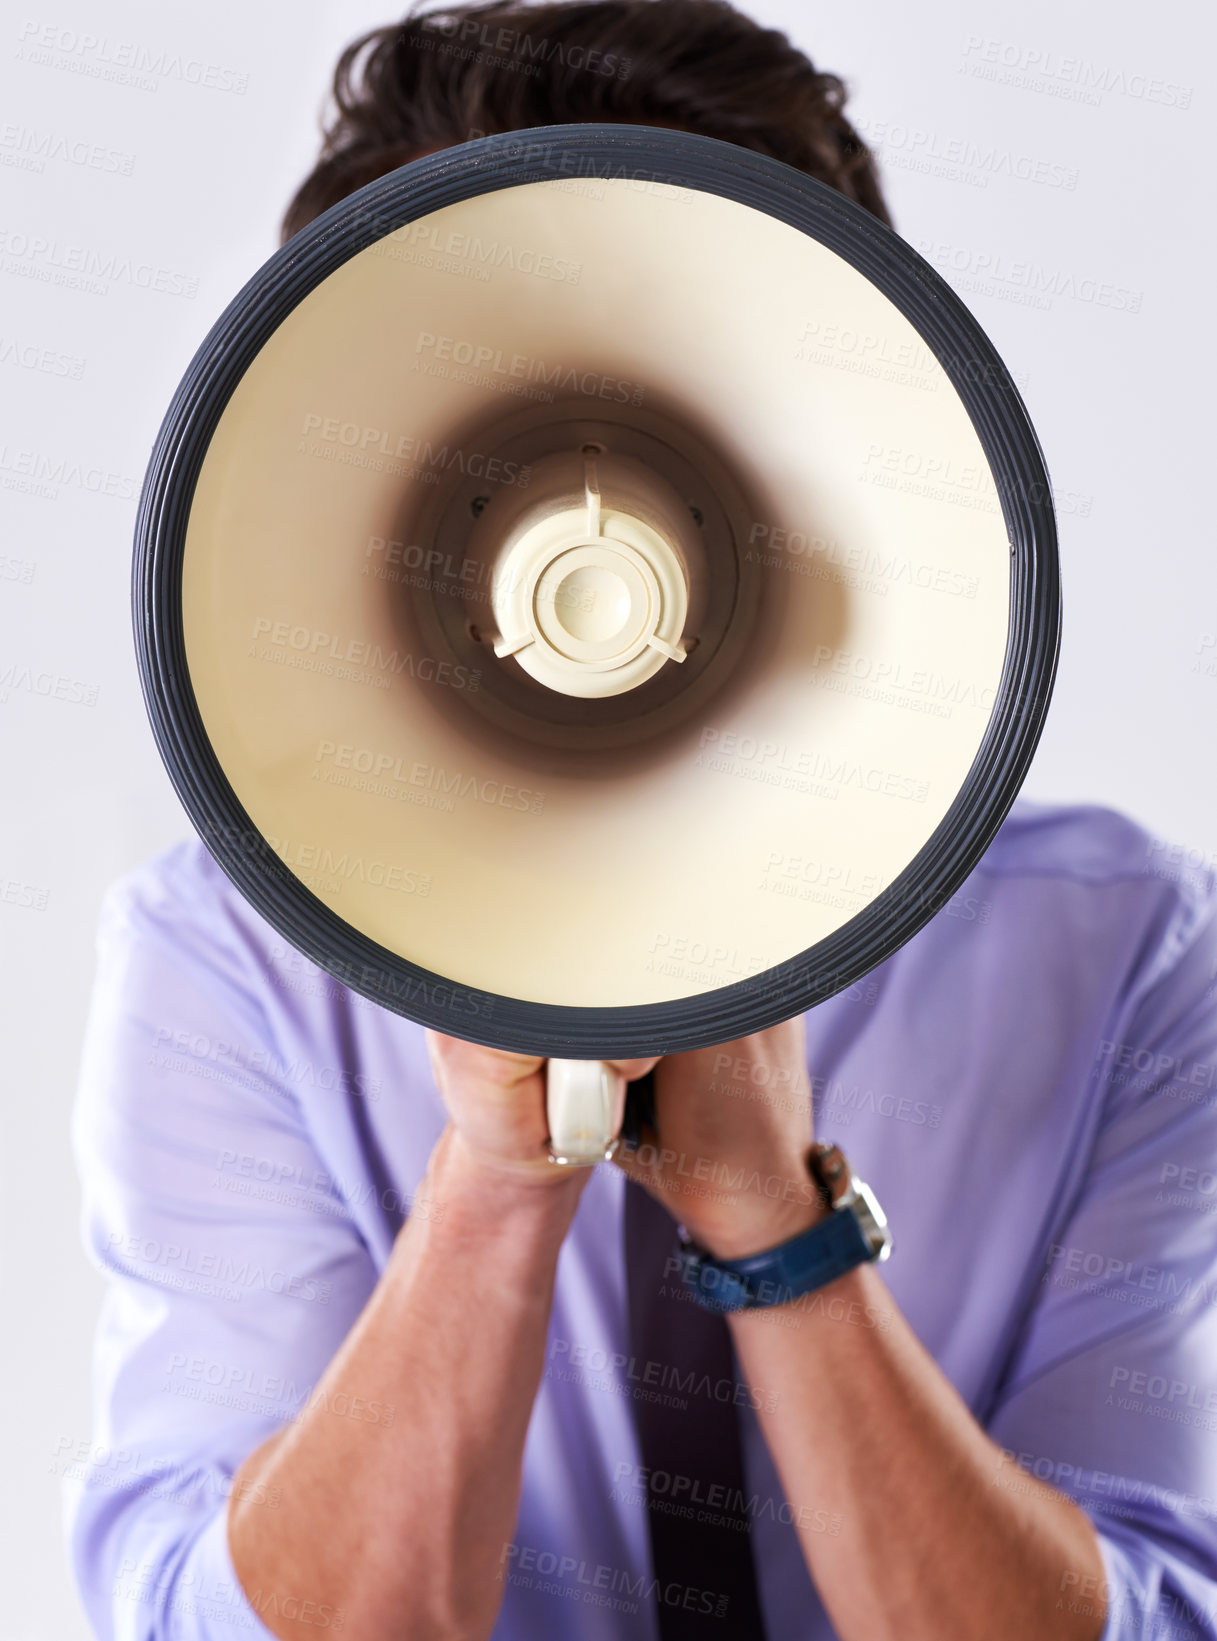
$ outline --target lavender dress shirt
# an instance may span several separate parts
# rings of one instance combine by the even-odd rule
[[[915,1331],[1007,1457],[994,1467],[993,1487],[1025,1486],[1027,1470],[1066,1491],[1089,1512],[1101,1536],[1109,1611],[1105,1640],[1217,1637],[1217,903],[1211,876],[1115,813],[1019,804],[968,883],[917,937],[861,983],[807,1015],[817,1132],[840,1143],[888,1212],[896,1247],[882,1274]],[[224,1536],[226,1500],[243,1457],[302,1409],[373,1289],[406,1214],[443,1212],[415,1195],[445,1118],[418,1027],[359,998],[290,949],[236,893],[199,844],[187,843],[135,871],[108,893],[75,1127],[88,1251],[110,1280],[95,1353],[96,1432],[63,1455],[74,1571],[96,1635],[123,1641],[216,1641],[264,1635],[276,1609],[340,1634],[343,1618],[308,1592],[241,1591]],[[782,1641],[828,1641],[834,1634],[801,1559],[793,1518],[829,1535],[841,1527],[830,1511],[785,1501],[749,1395],[724,1386],[668,1384],[663,1366],[630,1360],[621,1246],[623,1178],[605,1165],[591,1179],[561,1254],[544,1374],[528,1434],[520,1515],[502,1560],[503,1604],[494,1641],[652,1639],[655,1602],[689,1597],[653,1587],[646,1510],[675,1507],[666,1478],[640,1476],[630,1399],[730,1394],[740,1405],[752,1540],[769,1633]],[[421,1416],[419,1408],[353,1400],[334,1411],[385,1425]],[[1094,1602],[1095,1592],[1067,1579],[1061,1601]],[[495,1350],[472,1318],[470,1349]]]

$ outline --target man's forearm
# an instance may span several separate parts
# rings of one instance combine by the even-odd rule
[[[1026,1641],[1093,1641],[1101,1633],[1103,1613],[1070,1611],[1069,1592],[1092,1575],[1102,1586],[1103,1572],[1095,1531],[1082,1511],[1058,1492],[1017,1471],[1018,1487],[1007,1486],[1011,1469],[907,1325],[875,1268],[863,1266],[834,1282],[823,1294],[842,1303],[785,1310],[800,1326],[781,1326],[765,1311],[740,1312],[730,1320],[744,1375],[767,1391],[762,1421],[788,1500],[838,1514],[840,1535],[801,1534],[808,1568],[842,1641]]]
[[[229,1514],[229,1540],[236,1572],[270,1628],[282,1637],[315,1636],[315,1626],[281,1617],[285,1596],[342,1609],[348,1631],[367,1641],[485,1636],[493,1626],[502,1594],[500,1558],[517,1516],[524,1439],[542,1368],[557,1256],[581,1191],[583,1170],[555,1182],[494,1170],[473,1159],[451,1128],[438,1143],[419,1194],[440,1210],[408,1220],[372,1299],[330,1365],[302,1417],[273,1436],[246,1461],[237,1479]],[[339,1393],[396,1408],[391,1426],[336,1416],[333,1399]],[[240,1494],[263,1498],[274,1487],[281,1502],[273,1512],[240,1503]]]

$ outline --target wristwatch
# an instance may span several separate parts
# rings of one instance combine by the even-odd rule
[[[890,1255],[893,1240],[883,1211],[870,1188],[852,1172],[839,1146],[818,1141],[807,1153],[807,1166],[829,1213],[814,1226],[777,1246],[737,1260],[718,1260],[697,1246],[682,1226],[678,1227],[680,1270],[685,1286],[702,1307],[720,1313],[785,1304],[828,1283],[862,1263],[882,1261]]]

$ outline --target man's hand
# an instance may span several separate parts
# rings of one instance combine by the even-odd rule
[[[426,1038],[435,1080],[454,1123],[453,1144],[470,1160],[498,1171],[555,1183],[570,1180],[573,1172],[585,1178],[586,1171],[555,1167],[547,1157],[546,1079],[544,1059],[489,1049],[428,1030]],[[628,1081],[642,1076],[657,1063],[654,1058],[610,1062]]]
[[[657,1135],[647,1134],[635,1154],[620,1150],[615,1161],[660,1200],[703,1248],[719,1258],[743,1257],[779,1244],[816,1222],[824,1212],[804,1160],[813,1136],[803,1017],[799,1017],[765,1031],[719,1047],[666,1058],[659,1063],[655,1078]]]

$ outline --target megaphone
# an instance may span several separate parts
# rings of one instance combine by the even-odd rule
[[[196,829],[235,885],[283,937],[353,990],[426,1026],[501,1048],[548,1057],[554,1159],[582,1163],[612,1151],[623,1095],[603,1060],[681,1052],[762,1030],[857,982],[947,904],[991,840],[1022,782],[1047,710],[1059,642],[1059,579],[1051,492],[1035,433],[1008,371],[963,303],[907,244],[849,199],[774,159],[706,137],[648,126],[562,125],[482,138],[405,165],[334,206],[268,260],[225,311],[190,364],[156,440],[137,517],[134,624],[143,690],[161,754]]]

